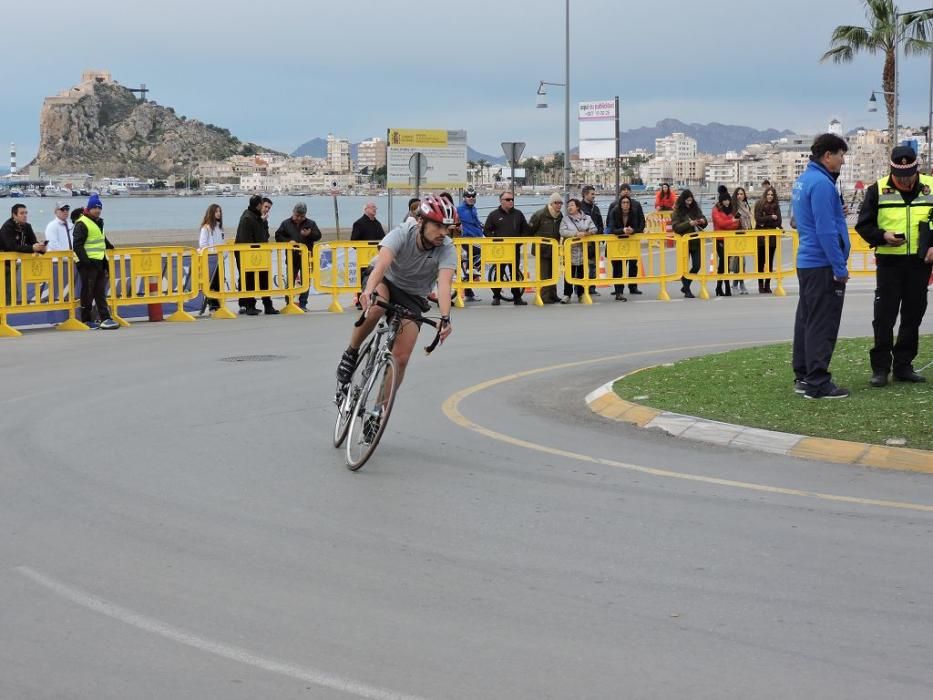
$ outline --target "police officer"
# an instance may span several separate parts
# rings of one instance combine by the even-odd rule
[[[897,146],[891,153],[891,174],[868,187],[859,215],[856,230],[862,238],[875,248],[877,265],[873,323],[874,345],[870,352],[872,375],[870,383],[874,387],[884,387],[888,382],[888,373],[893,370],[894,381],[911,382],[926,382],[925,377],[915,372],[912,363],[918,352],[918,330],[927,306],[927,287],[933,265],[933,249],[929,249],[929,235],[923,236],[925,246],[921,246],[921,223],[925,229],[933,211],[933,176],[917,174],[917,156],[910,146]],[[892,330],[900,312],[900,327],[895,343]]]

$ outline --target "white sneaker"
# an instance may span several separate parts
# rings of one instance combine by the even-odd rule
[[[98,327],[102,330],[110,330],[119,329],[120,325],[112,319],[109,318],[102,321]]]

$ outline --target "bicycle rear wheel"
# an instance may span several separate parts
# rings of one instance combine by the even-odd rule
[[[334,428],[333,443],[335,448],[341,447],[348,432],[352,415],[351,409],[364,388],[368,377],[365,373],[366,367],[369,360],[369,355],[372,351],[374,338],[370,337],[363,345],[358,357],[356,368],[349,384],[344,387],[338,385],[335,400],[337,407],[337,415]]]
[[[346,445],[346,466],[352,471],[356,471],[365,464],[375,450],[388,422],[396,393],[397,364],[392,354],[387,354],[376,363],[376,367],[366,383],[353,408]]]

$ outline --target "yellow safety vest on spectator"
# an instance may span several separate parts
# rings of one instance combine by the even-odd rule
[[[920,174],[921,193],[909,205],[905,203],[900,191],[888,185],[889,177],[884,177],[878,181],[879,202],[877,216],[878,227],[887,232],[901,232],[906,234],[905,244],[900,246],[878,246],[875,252],[880,255],[897,255],[914,254],[918,251],[919,229],[920,222],[927,221],[933,206],[933,177]]]
[[[106,247],[104,234],[101,229],[93,220],[86,216],[80,216],[79,221],[84,223],[87,229],[88,235],[84,247],[86,253],[89,258],[93,260],[104,260]]]

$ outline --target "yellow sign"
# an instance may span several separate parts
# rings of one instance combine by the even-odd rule
[[[745,237],[725,238],[724,254],[727,256],[736,256],[755,255],[757,246],[757,237],[749,236]]]
[[[144,253],[131,258],[132,268],[132,274],[137,276],[154,277],[162,277],[162,255],[159,253]]]
[[[24,259],[22,266],[22,282],[28,283],[50,282],[52,279],[52,260],[48,258],[33,257]]]
[[[389,129],[389,140],[388,145],[391,147],[439,147],[446,148],[448,145],[448,135],[446,130],[393,129]]]
[[[250,250],[241,252],[240,257],[240,268],[243,273],[259,271],[268,271],[271,266],[271,251],[267,250]]]
[[[607,241],[607,258],[611,260],[615,260],[634,259],[639,257],[641,246],[640,241],[636,239],[616,239]]]

